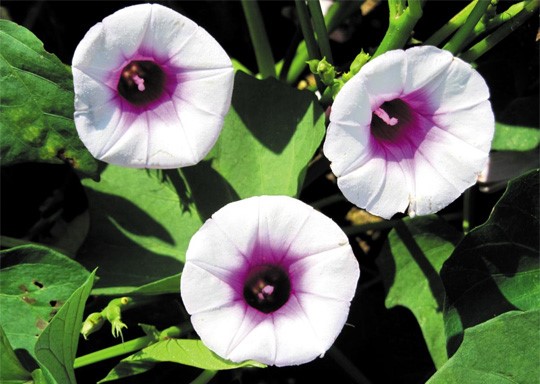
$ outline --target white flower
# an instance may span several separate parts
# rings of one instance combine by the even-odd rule
[[[181,295],[194,327],[204,344],[224,358],[237,362],[252,359],[266,364],[281,366],[306,363],[325,353],[333,343],[340,332],[348,316],[350,302],[354,295],[360,271],[346,235],[331,219],[298,200],[283,196],[263,196],[250,198],[229,204],[214,214],[190,240],[181,281]]]
[[[486,163],[494,131],[494,117],[489,100],[489,90],[484,80],[471,66],[447,52],[431,46],[424,46],[401,50],[390,51],[368,62],[339,92],[332,107],[327,135],[323,149],[338,180],[338,186],[348,200],[376,215],[386,218],[407,210],[410,216],[430,214],[439,211],[460,196],[462,192],[473,184]]]
[[[231,61],[220,45],[204,30],[187,18],[172,10],[157,4],[142,4],[121,9],[90,29],[78,46],[73,57],[73,73],[75,93],[75,123],[80,137],[93,156],[106,162],[130,167],[149,168],[174,168],[196,164],[206,155],[215,143],[221,130],[224,117],[230,106],[233,82],[233,71]]]

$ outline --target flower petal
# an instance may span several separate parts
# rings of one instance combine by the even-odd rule
[[[338,179],[338,186],[346,198],[359,207],[364,208],[373,214],[387,219],[391,218],[396,212],[404,212],[409,203],[409,194],[408,185],[403,170],[397,161],[390,161],[386,158],[387,154],[375,156],[362,166],[339,178]]]
[[[442,129],[447,131],[456,137],[482,151],[489,152],[495,129],[495,121],[490,102],[486,100],[475,106],[466,108],[450,113],[440,113],[432,116],[433,122]]]
[[[141,42],[142,52],[147,54],[162,62],[166,62],[179,51],[182,46],[186,44],[192,39],[199,28],[195,22],[167,7],[157,4],[152,4],[152,13],[148,28],[146,28],[143,40]]]
[[[140,4],[140,5],[124,8],[107,17],[101,22],[92,27],[78,45],[75,51],[73,59],[73,67],[80,68],[116,69],[128,58],[132,56],[138,50],[147,26],[149,23],[152,5],[148,4]],[[129,39],[125,37],[129,35]],[[99,52],[102,54],[95,54]]]
[[[335,122],[331,122],[328,128],[326,138],[323,147],[323,151],[326,157],[331,160],[331,168],[334,174],[339,177],[355,168],[362,166],[371,156],[370,147],[374,144],[370,143],[372,139],[369,125],[365,126],[350,125],[345,123]]]
[[[323,352],[327,351],[332,345],[343,328],[348,316],[350,306],[350,302],[332,300],[309,294],[298,295],[298,301],[304,314],[309,320],[310,327],[314,330],[317,342]]]
[[[239,362],[252,359],[268,365],[274,365],[276,357],[276,332],[272,316],[268,316],[252,308],[248,308],[246,314],[241,325],[238,327],[228,351],[225,356],[232,361]]]
[[[299,259],[305,257],[341,247],[345,246],[349,243],[348,238],[338,225],[333,220],[316,210],[312,210],[310,215],[306,220],[290,245],[286,257],[287,261],[291,262]]]
[[[187,132],[188,130],[179,120],[172,102],[166,102],[153,109],[146,112],[152,121],[151,129],[148,139],[148,155],[146,163],[146,168],[155,168],[166,169],[182,167],[193,165],[199,162],[202,157]],[[203,143],[195,142],[198,146]]]
[[[236,247],[242,255],[249,255],[258,243],[260,197],[253,197],[245,199],[226,205],[212,215],[212,219],[214,223]]]
[[[226,358],[229,347],[234,337],[242,324],[247,312],[247,307],[241,302],[235,302],[225,306],[219,307],[213,310],[206,311],[197,313],[191,316],[191,323],[205,345],[210,349],[220,356]],[[199,297],[197,294],[193,297]]]
[[[299,233],[307,223],[311,216],[313,208],[292,198],[284,196],[261,196],[260,201],[259,226],[259,240],[262,245],[269,250],[271,261],[276,262],[281,261],[297,237]]]
[[[277,366],[297,365],[309,362],[326,352],[327,348],[321,342],[312,325],[313,319],[307,317],[296,296],[292,296],[286,306],[274,315],[275,333],[277,349],[277,353],[274,363]]]
[[[472,107],[477,105],[489,99],[489,90],[482,76],[467,63],[459,59],[454,57],[452,62],[447,71],[441,73],[442,81],[435,83],[426,85],[425,92],[430,94],[426,101],[427,101],[433,114],[439,114],[453,112]]]
[[[111,142],[111,138],[117,129],[121,116],[121,112],[112,105],[105,105],[81,112],[75,112],[74,119],[77,125],[80,138],[93,156],[101,159],[101,155]]]
[[[352,250],[349,244],[342,247],[300,259],[289,267],[289,274],[295,277],[293,283],[293,290],[296,295],[306,293],[334,300],[350,302],[353,297],[360,273],[359,266],[355,258]]]
[[[175,54],[169,59],[169,64],[175,67],[180,68],[184,71],[188,72],[191,70],[232,68],[231,60],[223,49],[215,39],[202,28],[200,26],[194,33],[192,37],[187,40],[184,44],[180,45]]]
[[[222,117],[227,113],[230,106],[234,79],[234,72],[231,65],[230,67],[209,70],[187,71],[181,74],[179,81],[181,84],[176,91],[174,96],[190,104],[199,110],[204,112]],[[214,101],[209,109],[208,100]]]
[[[407,64],[407,68],[406,79],[404,83],[403,93],[408,94],[422,89],[427,86],[431,89],[435,89],[443,79],[441,75],[447,70],[452,63],[454,57],[450,52],[431,46],[421,46],[419,47],[413,47],[404,51],[406,56]]]
[[[488,153],[475,148],[466,142],[441,129],[431,129],[428,133],[425,140],[418,149],[414,162],[416,177],[415,197],[411,203],[409,214],[424,215],[434,213],[445,207],[459,197],[463,191],[475,183],[478,175],[484,167],[488,157]]]
[[[354,77],[359,76],[364,79],[364,84],[373,110],[379,107],[383,102],[392,100],[399,97],[403,92],[407,69],[404,50],[392,50],[370,61],[362,67],[361,71]]]
[[[199,313],[217,309],[229,305],[238,298],[237,292],[228,284],[224,275],[220,275],[219,271],[209,271],[206,265],[199,266],[194,262],[187,262],[184,267],[181,282],[181,293],[185,307],[190,314],[194,315]]]
[[[200,266],[207,265],[214,269],[220,269],[228,276],[233,274],[237,271],[241,270],[246,261],[246,256],[242,252],[215,221],[214,219],[209,219],[204,224],[191,238],[186,254],[186,262],[193,262]],[[208,252],[209,248],[215,252]],[[222,256],[227,254],[227,258]]]
[[[364,84],[366,79],[358,74],[347,82],[347,85],[342,88],[336,97],[331,109],[330,118],[331,124],[335,123],[357,127],[368,126],[372,118],[372,112],[370,102],[367,91]]]
[[[223,125],[224,117],[216,114],[211,114],[193,105],[193,103],[183,101],[179,101],[175,97],[175,108],[177,112],[177,117],[184,130],[187,140],[190,145],[192,152],[196,155],[197,162],[203,159],[208,153],[214,145],[219,137]]]

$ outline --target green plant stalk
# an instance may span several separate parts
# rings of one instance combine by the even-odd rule
[[[310,12],[313,25],[319,46],[320,51],[323,57],[326,57],[326,59],[329,63],[333,64],[333,60],[328,33],[319,1],[307,1],[308,7]]]
[[[464,234],[467,234],[470,230],[472,218],[472,193],[470,188],[468,188],[463,194],[463,208],[462,229]]]
[[[207,384],[217,373],[217,371],[211,370],[204,370],[198,377],[193,380],[190,384]]]
[[[477,24],[467,40],[466,39],[465,46],[466,46],[476,39],[481,35],[485,33],[490,32],[507,22],[508,22],[522,11],[527,9],[528,5],[530,7],[535,5],[535,2],[537,5],[538,0],[527,0],[519,3],[515,4],[510,7],[505,11],[489,20],[482,20]]]
[[[272,52],[259,7],[258,1],[252,0],[242,0],[241,3],[248,27],[250,36],[253,46],[259,71],[263,78],[270,77],[276,77],[275,63]]]
[[[437,46],[445,40],[460,27],[465,23],[471,12],[474,8],[478,0],[474,0],[465,7],[453,17],[442,27],[438,30],[430,37],[423,43],[426,45],[430,45]]]
[[[308,60],[316,59],[320,60],[321,58],[319,49],[311,22],[308,9],[305,0],[295,0],[296,8],[303,36],[306,43],[308,54]]]
[[[76,358],[74,362],[74,367],[75,369],[96,363],[105,360],[141,350],[146,347],[151,343],[155,341],[155,338],[150,336],[144,336],[106,348]]]
[[[408,7],[401,12],[403,13],[398,13],[401,8],[398,3],[394,4],[395,0],[389,3],[390,13],[389,27],[381,43],[373,55],[372,59],[390,50],[399,49],[403,48],[409,39],[416,24],[422,15],[422,0],[408,0]]]
[[[475,6],[471,12],[465,23],[461,26],[454,36],[452,37],[448,43],[444,45],[443,49],[450,51],[452,54],[457,55],[465,47],[466,41],[469,37],[472,32],[479,21],[485,13],[488,7],[492,3],[488,0],[480,0]]]
[[[358,7],[360,3],[359,1],[337,1],[329,9],[325,17],[325,21],[327,29],[330,32],[336,29],[339,25],[342,22],[354,12]],[[308,58],[307,46],[304,40],[298,46],[293,59],[286,76],[283,76],[288,84],[295,83],[306,66],[306,62]],[[281,70],[284,61],[280,61],[277,65],[277,71]]]
[[[517,28],[534,15],[539,6],[538,0],[532,0],[528,2],[523,10],[513,17],[507,22],[502,25],[490,35],[486,37],[472,47],[461,55],[460,56],[461,59],[470,63],[475,61],[495,46]]]
[[[371,381],[343,354],[334,344],[328,351],[328,355],[350,376],[354,383],[361,384],[371,384]]]
[[[355,225],[344,227],[342,229],[346,235],[350,236],[365,232],[371,230],[377,230],[392,229],[397,225],[401,223],[401,219],[390,219],[392,220],[387,220],[359,225]],[[440,217],[446,221],[452,221],[462,219],[462,213],[450,213],[442,215]],[[411,219],[415,221],[415,218]]]
[[[311,60],[315,59],[320,60],[321,58],[319,49],[311,22],[308,9],[305,0],[295,0],[296,8],[303,36],[306,43],[308,54],[308,58]],[[322,93],[324,89],[324,85],[323,85],[317,75],[315,79],[317,83],[317,89]]]

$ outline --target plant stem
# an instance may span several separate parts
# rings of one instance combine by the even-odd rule
[[[308,10],[305,0],[295,0],[296,8],[303,36],[306,43],[308,54],[308,58],[311,60],[316,59],[320,60],[321,58],[319,48],[315,36]],[[322,94],[324,87],[319,78],[315,75],[315,79],[317,83],[317,87],[319,91]]]
[[[111,358],[140,350],[148,346],[151,342],[155,341],[155,338],[150,336],[144,336],[125,342],[84,355],[75,359],[74,364],[75,369],[92,364]]]
[[[341,22],[351,15],[355,10],[359,9],[360,1],[336,1],[329,9],[325,17],[325,21],[327,29],[330,32],[337,28]],[[306,66],[306,62],[308,59],[308,54],[305,41],[302,41],[298,46],[296,52],[286,76],[280,76],[286,79],[287,84],[295,83]],[[278,67],[281,67],[282,63],[278,63]]]
[[[479,0],[473,0],[464,8],[453,17],[442,27],[438,30],[430,37],[423,43],[426,45],[430,45],[437,46],[445,40],[456,30],[464,24],[473,9],[478,1]]]
[[[354,383],[359,384],[371,384],[371,381],[347,358],[336,346],[332,346],[327,353],[346,373],[350,376]]]
[[[329,63],[333,64],[333,59],[327,30],[322,11],[319,1],[309,1],[307,2],[317,39],[322,56],[327,58],[326,59]]]
[[[502,25],[494,32],[490,35],[486,37],[472,47],[461,55],[460,58],[470,63],[476,61],[481,56],[487,52],[495,46],[512,32],[520,26],[533,15],[539,6],[538,0],[528,0],[523,8],[519,13],[512,15],[510,19]],[[507,11],[510,11],[510,7]]]
[[[217,373],[217,371],[211,370],[204,370],[198,377],[193,380],[190,384],[207,384]]]
[[[272,52],[259,7],[257,0],[242,0],[241,2],[248,27],[250,36],[253,46],[259,71],[263,78],[270,77],[276,77],[275,64]]]
[[[355,225],[344,227],[342,229],[346,235],[350,236],[353,235],[371,230],[375,230],[392,229],[403,221],[400,219],[392,219],[378,222],[368,223],[360,225]],[[450,214],[441,215],[441,218],[446,221],[450,221],[457,220],[462,218],[462,213],[448,213]],[[416,221],[416,218],[411,219]]]
[[[472,195],[471,188],[469,188],[464,192],[463,197],[463,212],[462,225],[463,233],[466,234],[470,231],[471,223],[471,213],[472,213],[471,209]]]
[[[450,40],[443,48],[443,49],[447,50],[456,55],[465,47],[466,41],[469,37],[472,32],[479,21],[485,13],[488,7],[492,2],[489,0],[479,0],[471,12],[466,21],[459,29],[456,33]]]
[[[414,27],[422,15],[422,0],[408,0],[408,5],[406,9],[402,10],[402,3],[394,1],[389,2],[390,14],[389,27],[381,43],[372,57],[372,59],[390,50],[403,48],[409,39],[414,28]]]
[[[312,27],[308,9],[305,0],[295,0],[296,8],[303,36],[306,43],[308,54],[308,59],[321,59],[319,49],[315,37],[313,27]]]

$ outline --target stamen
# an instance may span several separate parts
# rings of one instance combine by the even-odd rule
[[[135,75],[131,77],[137,86],[138,90],[142,92],[143,91],[145,90],[144,79],[140,77],[136,74]]]
[[[390,118],[390,117],[386,111],[380,107],[373,112],[376,115],[387,124],[387,125],[392,126],[396,125],[399,121],[398,119],[394,117]]]
[[[119,94],[125,99],[133,105],[142,106],[149,104],[159,99],[163,93],[165,86],[165,82],[166,78],[165,74],[158,64],[152,61],[133,61],[123,68],[117,87]]]

